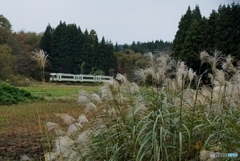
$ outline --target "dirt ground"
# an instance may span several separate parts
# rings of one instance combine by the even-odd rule
[[[1,134],[0,137],[0,160],[3,161],[18,161],[20,160],[22,155],[24,155],[24,154],[37,161],[44,161],[44,156],[43,158],[44,152],[43,143],[41,137],[41,135],[37,133],[27,134],[23,134],[9,133],[7,134]]]

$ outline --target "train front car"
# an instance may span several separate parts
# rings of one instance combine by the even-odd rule
[[[57,81],[57,73],[50,73],[50,81],[54,81],[53,82]]]

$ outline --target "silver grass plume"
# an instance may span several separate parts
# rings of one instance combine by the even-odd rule
[[[146,59],[150,61],[150,65],[153,66],[154,64],[155,59],[154,55],[150,52],[143,55],[147,58]]]
[[[225,79],[225,75],[224,71],[216,69],[215,78],[216,81],[220,83],[219,84],[222,86],[225,85],[226,80]]]
[[[82,105],[83,106],[84,106],[89,103],[89,94],[84,90],[82,90],[78,92],[78,104]]]
[[[43,50],[39,49],[41,50],[32,52],[33,56],[32,54],[32,59],[36,61],[37,62],[39,67],[42,69],[44,69],[46,65],[48,54],[46,54]]]
[[[47,122],[46,126],[48,130],[48,132],[52,130],[54,130],[55,134],[58,136],[66,135],[65,134],[65,132],[61,131],[63,130],[60,130],[59,126],[55,123],[51,122]]]
[[[100,96],[94,93],[93,92],[90,96],[90,101],[97,104],[102,102],[101,98],[99,97]]]
[[[146,78],[147,78],[145,74],[145,70],[141,69],[138,70],[134,72],[136,73],[134,73],[139,81],[145,83],[146,82]]]
[[[44,153],[44,157],[45,161],[53,161],[57,159],[58,155],[57,153],[53,152],[49,152],[45,154]]]
[[[67,130],[68,135],[71,135],[76,132],[80,131],[83,127],[81,124],[82,123],[75,123],[71,124],[68,128],[68,132]]]
[[[137,84],[133,82],[134,83],[130,83],[129,85],[130,91],[132,94],[139,94],[139,89],[140,89]]]
[[[120,81],[122,84],[128,84],[129,82],[126,77],[126,76],[123,75],[119,73],[117,73],[116,78],[116,80]]]
[[[86,105],[86,106],[84,110],[85,113],[91,113],[97,111],[97,108],[94,103],[90,102]]]
[[[86,130],[84,131],[80,134],[78,135],[77,142],[81,145],[86,145],[89,141],[89,137],[91,133],[91,130]]]
[[[112,79],[114,80],[104,81],[103,80],[103,85],[100,89],[100,93],[101,99],[102,101],[107,100],[107,101],[112,100],[113,100],[113,96],[115,92],[116,91],[118,90],[120,86],[119,87],[119,83],[116,80]]]
[[[25,155],[21,155],[20,158],[21,158],[20,161],[32,161],[32,160],[28,155],[24,154]]]
[[[207,62],[209,58],[209,54],[205,51],[201,51],[203,52],[200,52],[200,62],[201,60],[200,66],[201,66],[206,62]]]
[[[211,66],[213,74],[214,73],[216,72],[217,66],[218,65],[219,65],[222,59],[221,52],[216,50],[215,50],[212,57],[211,55],[208,60],[208,61]]]
[[[176,74],[178,87],[181,88],[182,88],[182,84],[184,81],[187,75],[187,68],[185,64],[183,63],[185,62],[180,62],[177,68],[177,73]]]
[[[188,77],[190,81],[190,85],[193,79],[196,75],[196,72],[192,72],[194,71],[190,68],[189,67],[188,73]]]
[[[59,137],[55,140],[55,148],[56,148],[55,150],[56,154],[60,155],[61,154],[62,154],[67,157],[72,151],[71,148],[72,150],[71,146],[76,142],[67,136],[61,136]]]
[[[234,59],[235,58],[230,55],[229,55],[224,59],[226,60],[222,62],[222,66],[223,70],[227,71],[228,72],[235,72],[233,73],[237,72],[237,68],[236,70],[234,66],[233,65]]]
[[[82,124],[90,122],[89,121],[84,114],[81,114],[80,116],[79,114],[78,121],[81,125]]]
[[[56,114],[56,116],[61,118],[64,122],[65,123],[68,125],[70,125],[77,121],[76,119],[69,115],[65,114]]]

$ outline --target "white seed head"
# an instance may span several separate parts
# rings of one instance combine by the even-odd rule
[[[85,104],[89,103],[89,100],[87,96],[83,96],[81,94],[78,98],[78,104],[84,106],[82,105],[87,105]]]
[[[100,95],[98,95],[94,93],[90,95],[90,100],[95,103],[101,103],[101,98],[98,96]]]
[[[209,58],[209,54],[205,51],[201,51],[203,52],[200,52],[200,55],[201,65],[205,63]]]
[[[80,124],[84,123],[88,123],[89,122],[87,118],[86,119],[86,115],[81,114],[78,119],[78,121]]]
[[[97,108],[94,103],[90,102],[86,105],[86,107],[84,111],[86,113],[93,112],[97,110]]]
[[[71,147],[74,143],[74,140],[73,140],[67,136],[61,136],[59,137],[55,140],[55,144],[56,150],[54,151],[58,154],[62,153],[63,155],[68,156],[71,152]]]
[[[39,67],[42,69],[44,69],[46,65],[48,54],[47,54],[42,50],[38,50],[40,51],[36,51],[32,52],[33,56],[32,54],[32,59],[36,61],[37,62]]]
[[[47,126],[48,131],[54,130],[58,130],[59,128],[59,126],[55,123],[51,122],[47,122],[46,126]]]
[[[45,154],[44,155],[45,161],[53,161],[57,159],[58,155],[57,153],[53,152],[49,152]]]
[[[193,72],[193,71],[190,67],[188,73],[188,77],[191,83],[193,79],[196,75],[196,72]]]
[[[69,134],[67,135],[70,135],[81,130],[79,129],[82,129],[82,125],[79,123],[73,123],[75,124],[71,124],[68,129],[67,133]]]
[[[116,78],[116,80],[118,80],[123,84],[128,84],[129,82],[126,77],[126,76],[123,75],[119,73],[117,73]]]
[[[66,114],[56,114],[56,116],[61,118],[64,122],[65,123],[68,125],[70,125],[74,123],[75,121],[76,123],[76,119],[71,116],[70,116]]]

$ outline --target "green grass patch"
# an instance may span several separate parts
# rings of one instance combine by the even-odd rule
[[[90,92],[98,92],[99,88],[99,86],[93,86],[75,85],[66,85],[62,84],[48,83],[45,87],[42,85],[32,86],[24,87],[20,87],[20,88],[25,90],[31,93],[35,96],[40,96],[40,97],[44,95],[47,97],[51,98],[68,97],[72,97],[77,96],[79,90],[84,90]]]
[[[6,105],[17,104],[21,102],[28,102],[30,101],[39,99],[38,97],[34,96],[29,92],[23,89],[20,89],[13,86],[9,84],[5,83],[0,83],[0,105]]]

